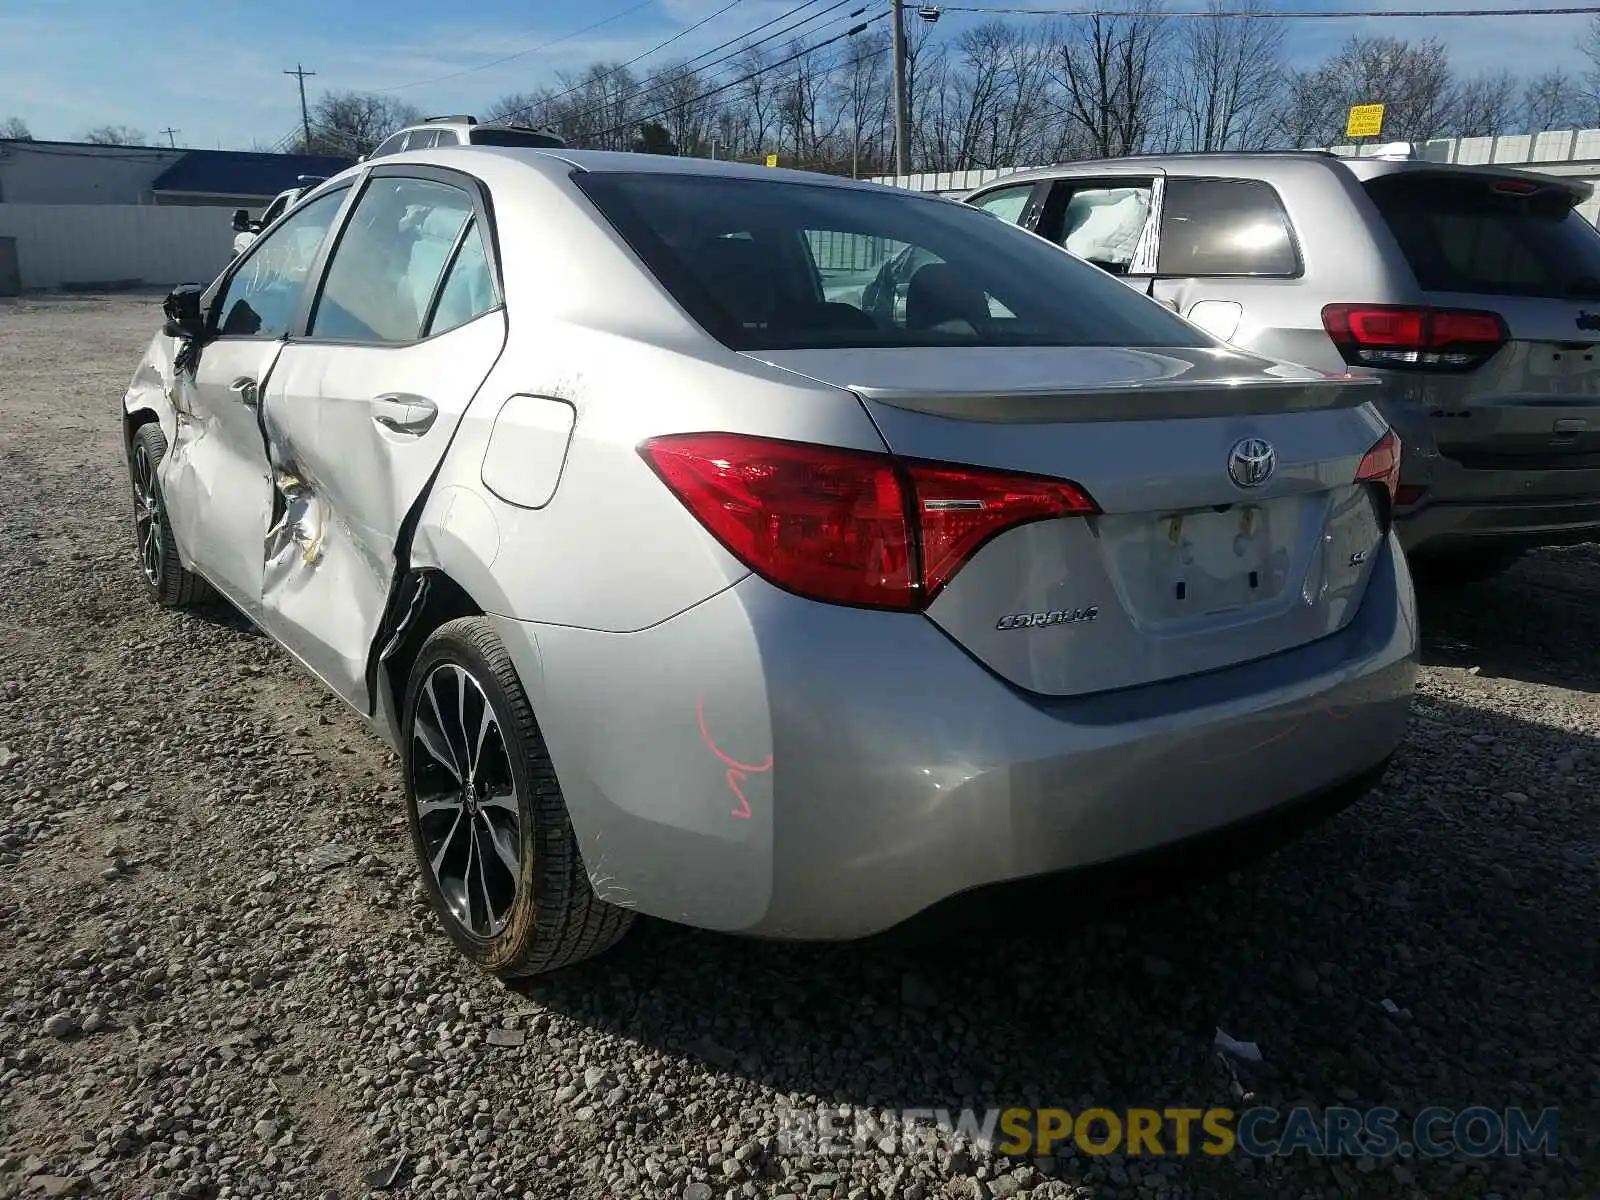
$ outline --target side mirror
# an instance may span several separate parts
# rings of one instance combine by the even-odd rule
[[[244,209],[236,209],[232,216],[232,229],[236,232],[242,232],[249,231],[252,223],[248,211]]]
[[[206,287],[200,284],[182,284],[172,290],[165,299],[163,306],[165,336],[194,341],[200,340],[204,332],[205,322],[200,299]]]

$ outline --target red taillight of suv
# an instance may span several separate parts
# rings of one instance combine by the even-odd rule
[[[1506,343],[1510,335],[1502,317],[1496,312],[1382,305],[1330,304],[1322,309],[1323,326],[1347,363],[1351,365],[1400,369],[1467,370],[1482,365]]]
[[[955,465],[902,460],[889,455],[727,433],[701,433],[653,438],[640,445],[640,453],[684,505],[728,550],[757,573],[790,592],[826,602],[907,611],[923,609],[986,541],[1006,530],[1031,521],[1090,514],[1099,510],[1083,489],[1070,482]]]

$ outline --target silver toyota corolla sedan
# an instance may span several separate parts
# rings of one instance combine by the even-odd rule
[[[866,936],[972,888],[1113,860],[1367,790],[1402,738],[1414,683],[1416,627],[1410,578],[1389,526],[1399,451],[1364,382],[1237,352],[1036,235],[954,202],[813,175],[677,158],[464,146],[384,157],[322,183],[206,287],[178,288],[125,396],[138,555],[152,599],[176,607],[220,592],[398,749],[421,876],[445,927],[466,955],[502,976],[550,970],[607,948],[640,912],[716,930],[815,940]],[[922,261],[904,288],[885,281],[909,253]]]

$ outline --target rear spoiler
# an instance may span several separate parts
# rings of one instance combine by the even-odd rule
[[[1574,208],[1588,201],[1595,194],[1595,185],[1583,178],[1493,165],[1463,165],[1431,162],[1417,159],[1401,160],[1374,155],[1362,158],[1341,157],[1337,160],[1364,181],[1395,175],[1406,177],[1427,177],[1460,181],[1478,179],[1498,191],[1529,196],[1562,193]]]

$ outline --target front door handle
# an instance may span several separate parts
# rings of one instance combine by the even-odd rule
[[[394,433],[409,436],[420,436],[428,431],[438,415],[437,405],[423,397],[390,394],[377,397],[371,401],[372,419],[382,427]]]
[[[235,395],[244,406],[251,409],[256,409],[259,403],[258,386],[257,381],[246,377],[241,377],[234,380],[229,386],[228,390]]]

